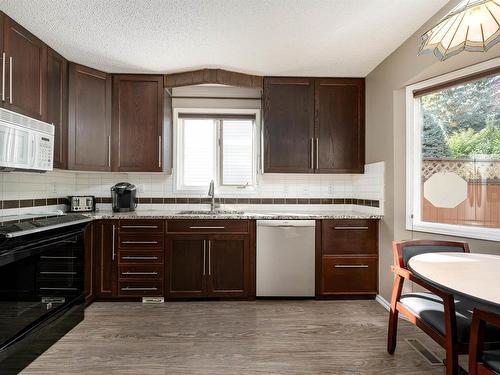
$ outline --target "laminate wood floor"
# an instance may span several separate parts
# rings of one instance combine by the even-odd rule
[[[169,302],[159,305],[145,305],[138,303],[95,303],[86,310],[86,319],[23,371],[23,375],[34,374],[152,374],[393,374],[444,374],[444,366],[430,366],[404,339],[416,337],[442,357],[443,351],[415,327],[401,320],[398,345],[394,357],[386,353],[386,336],[388,312],[375,301],[306,301]]]

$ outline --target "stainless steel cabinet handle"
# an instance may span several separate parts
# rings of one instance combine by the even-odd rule
[[[208,240],[208,275],[211,275],[211,240]]]
[[[40,259],[77,259],[77,257],[75,256],[40,256]]]
[[[161,164],[162,152],[162,137],[160,134],[159,139],[159,146],[158,153],[159,151],[158,162],[158,167],[161,167],[162,163]]]
[[[206,273],[206,240],[203,240],[203,275],[207,274]]]
[[[111,136],[108,136],[108,167],[112,166],[111,165]]]
[[[5,72],[6,64],[6,55],[4,51],[2,54],[2,95],[2,101],[5,101],[5,80],[6,76]]]
[[[116,256],[115,249],[115,239],[116,227],[114,224],[112,227],[112,257],[112,261],[114,261]]]
[[[135,272],[125,271],[127,272],[122,272],[122,275],[158,275],[158,272]]]
[[[156,225],[123,225],[122,228],[127,229],[156,229],[159,227]]]
[[[9,58],[9,63],[10,79],[9,84],[10,88],[9,93],[9,101],[11,105],[13,102],[13,59],[11,55]]]
[[[131,240],[127,241],[122,241],[123,244],[158,244],[158,241],[134,241]]]
[[[315,147],[316,155],[316,169],[319,169],[319,138],[316,138],[316,149]]]
[[[75,287],[41,287],[38,289],[43,290],[69,290],[73,291],[78,289]]]
[[[334,227],[334,230],[366,230],[370,229],[366,226],[337,226],[339,227]]]
[[[369,266],[365,264],[338,264],[334,265],[334,268],[368,268]]]
[[[223,226],[193,226],[189,227],[189,229],[225,229],[225,227]]]
[[[122,287],[121,290],[124,291],[155,291],[159,289],[156,287]]]
[[[159,258],[156,256],[123,256],[122,259],[127,260],[156,260]]]
[[[40,274],[47,275],[75,275],[78,273],[74,271],[40,271]]]
[[[314,169],[314,141],[312,137],[310,140],[310,150],[311,156],[310,154],[311,164],[311,169]]]

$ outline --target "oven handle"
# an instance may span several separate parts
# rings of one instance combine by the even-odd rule
[[[57,236],[42,240],[22,246],[19,246],[15,248],[0,254],[0,259],[7,256],[14,254],[22,255],[25,252],[30,252],[28,255],[35,255],[34,253],[32,254],[30,250],[37,249],[41,252],[45,247],[51,246],[51,247],[66,243],[69,244],[76,244],[80,239],[83,235],[84,230],[78,230],[80,231],[73,232],[59,236]],[[20,257],[16,257],[16,261],[25,258],[22,256]]]

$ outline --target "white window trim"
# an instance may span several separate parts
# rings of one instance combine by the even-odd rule
[[[182,130],[179,124],[179,113],[227,114],[255,115],[255,125],[253,131],[253,149],[252,160],[254,172],[252,176],[253,181],[253,185],[243,188],[241,186],[219,185],[218,180],[220,177],[216,179],[216,192],[233,194],[237,192],[242,195],[255,191],[257,183],[258,163],[260,145],[261,109],[242,109],[206,108],[174,108],[173,113],[173,163],[174,193],[197,195],[206,195],[209,187],[204,188],[185,186],[180,185],[182,169],[182,156],[178,152],[180,149],[180,143],[183,138],[180,135]],[[216,154],[216,159],[214,163],[216,170],[216,175],[220,176],[220,164],[217,160],[219,159],[219,148],[217,148]]]
[[[421,216],[421,181],[420,177],[421,163],[421,138],[420,101],[414,98],[414,91],[430,87],[500,66],[500,58],[496,58],[427,80],[406,87],[406,229],[412,231],[416,231],[471,238],[500,241],[500,229],[481,227],[427,222],[422,221]]]

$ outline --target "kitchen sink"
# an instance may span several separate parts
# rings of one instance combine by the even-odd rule
[[[212,210],[214,211],[206,210],[188,210],[184,211],[180,211],[179,214],[192,215],[241,215],[245,213],[243,211],[231,210]]]

